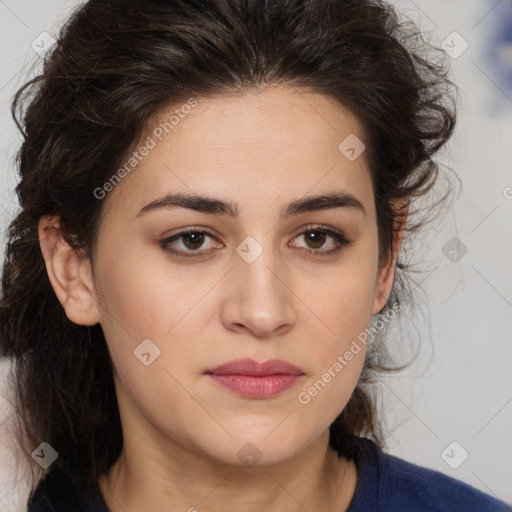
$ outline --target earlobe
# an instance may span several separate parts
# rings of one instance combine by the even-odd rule
[[[386,263],[380,268],[378,272],[373,304],[372,315],[379,313],[385,306],[391,293],[394,281],[396,265],[398,257],[398,253],[403,239],[404,231],[407,219],[408,209],[408,203],[404,201],[400,202],[397,211],[401,212],[395,221],[393,232],[392,255]]]
[[[49,279],[57,297],[65,311],[68,318],[73,322],[80,325],[96,325],[99,321],[99,313],[96,302],[94,284],[90,262],[84,256],[82,251],[75,249],[65,241],[61,233],[59,218],[54,216],[44,216],[39,220],[38,232],[40,245]]]

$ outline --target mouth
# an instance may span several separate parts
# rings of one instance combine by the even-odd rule
[[[269,398],[275,396],[296,385],[305,374],[300,368],[286,361],[274,359],[259,363],[251,359],[240,359],[225,364],[205,372],[212,380],[222,387],[242,397],[255,398]]]

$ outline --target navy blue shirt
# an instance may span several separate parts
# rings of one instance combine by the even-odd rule
[[[367,439],[362,439],[363,457],[358,466],[358,481],[356,491],[347,512],[512,512],[512,507],[468,485],[439,472],[418,466],[393,456],[382,453],[374,443]],[[54,466],[39,484],[29,502],[28,512],[109,512],[98,487],[91,492],[89,504],[77,506],[77,495],[63,471]]]

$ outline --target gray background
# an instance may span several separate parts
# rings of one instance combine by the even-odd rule
[[[512,504],[512,337],[510,333],[512,314],[512,189],[511,153],[512,141],[512,8],[510,0],[405,0],[395,3],[421,27],[439,47],[444,40],[451,57],[453,78],[460,88],[460,106],[457,131],[447,150],[441,155],[441,162],[461,176],[462,188],[450,211],[437,219],[429,234],[418,240],[416,249],[425,272],[416,278],[429,303],[418,302],[414,329],[397,323],[391,332],[389,340],[400,347],[419,338],[423,347],[417,360],[407,370],[382,380],[388,449],[390,453],[457,478]],[[14,92],[42,61],[32,46],[42,45],[42,31],[55,35],[61,22],[78,2],[69,0],[0,0],[0,213],[2,251],[5,244],[4,231],[18,206],[13,191],[17,179],[12,157],[21,141],[9,114],[9,105]],[[1,395],[0,460],[6,461],[0,468],[0,511],[22,511],[27,490],[22,463],[16,472],[16,455],[6,421],[11,412]],[[4,373],[8,365],[4,362],[0,367]]]

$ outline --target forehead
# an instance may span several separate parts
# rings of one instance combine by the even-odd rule
[[[317,193],[343,188],[353,194],[365,197],[371,194],[371,182],[364,151],[355,159],[348,158],[345,149],[347,139],[360,152],[365,137],[361,125],[353,114],[334,99],[308,90],[289,87],[270,87],[236,94],[195,98],[195,106],[186,109],[187,101],[162,110],[153,119],[148,130],[135,147],[135,152],[144,146],[151,147],[133,168],[109,194],[110,207],[132,205],[141,207],[158,196],[178,191],[233,199],[249,207],[258,208],[265,202],[274,201],[287,196],[296,198],[306,195],[309,191]]]

